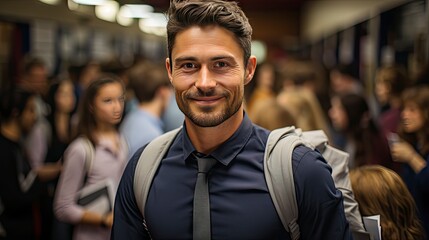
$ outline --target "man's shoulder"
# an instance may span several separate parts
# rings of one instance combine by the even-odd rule
[[[332,170],[330,166],[319,152],[310,148],[306,146],[300,145],[294,149],[292,156],[292,164],[294,175],[295,180],[300,179],[301,181],[305,181],[305,179],[317,179],[322,180],[331,175]]]

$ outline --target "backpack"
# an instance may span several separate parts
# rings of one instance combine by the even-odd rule
[[[300,239],[300,232],[298,222],[298,212],[292,168],[292,153],[295,147],[299,145],[304,145],[312,149],[319,150],[332,169],[332,175],[336,187],[343,193],[343,200],[346,218],[349,222],[352,232],[365,232],[357,203],[354,198],[348,174],[348,154],[329,145],[328,146],[326,134],[321,130],[311,131],[302,131],[292,126],[273,130],[269,135],[264,155],[264,174],[269,191],[277,212],[281,220],[283,225],[290,235],[292,240]],[[134,191],[137,204],[143,216],[146,203],[146,199],[153,179],[161,161],[181,128],[178,128],[158,137],[148,144],[143,151],[136,166],[134,180]]]

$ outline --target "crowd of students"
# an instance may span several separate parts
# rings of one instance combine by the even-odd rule
[[[3,151],[0,170],[1,181],[0,190],[0,239],[109,239],[113,218],[112,210],[102,213],[91,211],[78,204],[76,200],[84,187],[107,181],[111,181],[113,189],[117,188],[120,178],[128,160],[136,150],[157,136],[166,131],[162,116],[167,112],[176,126],[167,126],[172,129],[182,124],[183,116],[176,111],[175,101],[171,102],[172,93],[164,66],[153,63],[137,63],[129,68],[117,68],[118,64],[89,62],[84,64],[70,66],[67,73],[49,78],[46,64],[37,56],[28,56],[23,59],[19,80],[13,88],[2,92],[0,117],[1,123],[0,146]],[[89,142],[94,154],[87,151]],[[127,126],[132,121],[138,125]],[[145,138],[135,138],[135,133]]]
[[[272,129],[287,126],[292,124],[304,130],[323,129],[329,138],[331,144],[349,154],[349,169],[353,172],[352,185],[360,194],[356,196],[362,214],[381,215],[383,239],[425,239],[429,230],[429,174],[427,164],[429,157],[429,127],[429,85],[423,80],[409,78],[404,68],[394,64],[380,67],[374,76],[375,90],[373,94],[368,94],[352,65],[340,65],[332,69],[321,71],[313,62],[297,59],[289,62],[272,63],[271,82],[255,79],[253,85],[247,87],[247,98],[249,103],[256,97],[260,98],[262,89],[267,93],[258,103],[259,107],[254,104],[247,111],[254,122],[268,129]],[[384,172],[388,175],[399,175],[394,181],[408,187],[399,188],[381,178],[371,178],[372,182],[360,178],[368,173]],[[373,191],[388,191],[382,196],[372,196]],[[313,88],[320,82],[330,88]],[[408,218],[401,221],[398,216]],[[400,194],[403,199],[396,199]],[[389,199],[387,205],[385,197]]]
[[[146,62],[138,63],[128,68],[113,69],[111,65],[92,62],[82,65],[69,67],[66,74],[54,77],[49,80],[46,65],[38,57],[29,57],[24,59],[19,80],[14,88],[1,93],[0,123],[0,147],[2,154],[0,165],[0,239],[65,239],[72,236],[76,239],[108,239],[113,222],[112,210],[102,213],[90,211],[77,203],[79,192],[85,186],[109,180],[116,189],[128,161],[138,149],[166,131],[179,126],[183,123],[183,116],[174,101],[174,96],[164,65]],[[306,130],[324,129],[332,145],[350,154],[349,168],[353,190],[362,215],[381,215],[382,239],[424,239],[429,233],[429,171],[427,164],[429,157],[429,86],[408,78],[404,69],[393,65],[380,68],[374,78],[376,89],[373,96],[365,91],[365,87],[350,66],[341,65],[326,72],[315,71],[318,67],[313,63],[301,60],[266,62],[258,67],[254,81],[245,88],[245,112],[253,122],[269,130],[291,125]],[[94,151],[93,157],[85,150],[87,139]],[[86,166],[91,157],[91,167]]]

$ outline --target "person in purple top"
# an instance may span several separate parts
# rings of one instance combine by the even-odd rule
[[[112,76],[101,76],[90,84],[85,92],[79,114],[80,119],[78,129],[80,137],[76,138],[65,151],[63,169],[58,183],[54,200],[54,213],[59,220],[74,225],[73,234],[73,239],[86,240],[109,239],[113,218],[113,211],[102,213],[83,207],[77,203],[79,191],[85,186],[89,186],[103,182],[110,182],[113,190],[115,192],[127,161],[128,149],[125,141],[118,132],[117,126],[121,120],[124,108],[124,86],[120,80]],[[94,147],[94,156],[87,156],[86,147],[84,138],[88,139]],[[90,167],[85,164],[92,159]]]
[[[208,174],[211,225],[207,226],[211,232],[208,239],[291,239],[283,226],[270,197],[264,175],[263,164],[264,152],[269,131],[253,124],[244,111],[243,100],[245,84],[249,83],[254,75],[257,61],[250,53],[252,29],[247,18],[235,2],[218,0],[208,1],[172,1],[168,13],[167,35],[168,39],[168,56],[166,66],[170,80],[175,90],[177,104],[185,116],[183,128],[178,134],[162,160],[151,185],[146,203],[144,219],[137,205],[133,189],[135,168],[144,147],[140,148],[128,164],[120,183],[115,201],[112,239],[193,239],[193,230],[194,192],[198,170],[196,156],[201,155],[212,157],[217,161]],[[293,159],[301,235],[301,239],[350,239],[351,235],[344,211],[341,192],[335,188],[331,175],[331,169],[319,153],[303,146],[299,146],[294,150]]]

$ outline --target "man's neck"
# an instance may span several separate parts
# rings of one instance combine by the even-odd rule
[[[191,122],[189,118],[185,118],[185,122],[188,135],[193,145],[197,151],[206,154],[210,153],[216,149],[233,135],[240,126],[243,120],[244,116],[243,112],[243,108],[241,106],[240,110],[224,122],[217,126],[213,127],[200,127]]]

